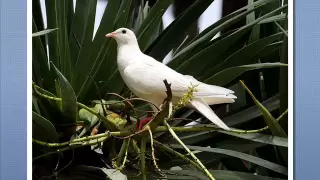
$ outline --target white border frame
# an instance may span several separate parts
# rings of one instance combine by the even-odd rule
[[[28,180],[32,180],[32,1],[28,0],[27,3],[27,178]]]
[[[293,87],[293,69],[294,64],[293,57],[293,37],[294,33],[293,24],[294,4],[293,0],[288,0],[288,180],[293,180],[294,178],[293,170],[294,164],[294,160],[293,147],[294,149],[293,142],[294,135],[293,132],[293,126],[294,122],[293,117],[293,110],[294,112],[293,105]]]

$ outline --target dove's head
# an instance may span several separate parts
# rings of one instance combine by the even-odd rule
[[[106,33],[106,37],[110,37],[116,40],[119,46],[124,45],[133,44],[137,44],[137,40],[135,35],[134,32],[129,29],[125,28],[120,28],[115,31],[107,34]]]

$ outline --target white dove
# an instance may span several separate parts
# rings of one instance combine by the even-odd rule
[[[192,85],[197,85],[196,88],[197,92],[193,92],[194,98],[186,106],[190,108],[194,108],[219,127],[226,130],[230,130],[228,126],[217,116],[209,106],[209,105],[225,103],[233,103],[236,98],[233,91],[222,87],[207,84],[200,82],[191,76],[187,75],[183,75],[175,71],[164,64],[145,54],[140,49],[135,34],[130,30],[126,28],[120,28],[115,31],[107,34],[106,37],[110,37],[116,40],[117,44],[117,61],[118,69],[125,83],[134,94],[140,98],[145,99],[160,107],[166,97],[166,88],[163,82],[165,78],[171,86],[172,94],[172,103],[176,104],[185,93],[189,92],[189,87]],[[158,110],[152,106],[153,110]]]

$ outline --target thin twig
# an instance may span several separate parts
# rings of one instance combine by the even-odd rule
[[[171,134],[180,145],[183,146],[183,147],[191,156],[200,166],[208,177],[212,180],[215,180],[211,173],[207,170],[207,169],[201,162],[187,147],[179,138],[171,128],[169,124],[165,121],[164,122],[165,126],[166,126]]]
[[[119,153],[117,157],[116,166],[119,167],[121,162],[124,155],[127,150],[127,147],[129,143],[130,138],[128,139],[124,139]]]
[[[168,102],[172,100],[172,97],[171,84],[168,83],[166,79],[162,81],[165,83],[163,84],[165,84],[167,96],[166,101]]]
[[[139,98],[131,98],[127,99],[120,95],[115,93],[106,93],[109,95],[113,95],[118,97],[122,99],[122,100],[118,102],[106,103],[102,103],[106,105],[121,103],[122,102],[126,102],[130,103],[130,106],[134,107],[133,106],[133,105],[129,102],[134,100],[141,101],[142,101],[150,104],[154,106],[158,111],[160,110],[158,106],[153,103],[152,102],[145,99]]]
[[[34,161],[41,158],[49,155],[58,153],[68,150],[73,149],[77,147],[80,147],[92,145],[105,141],[108,137],[103,137],[99,139],[98,139],[95,141],[84,142],[81,144],[74,144],[67,147],[61,148],[55,151],[52,151],[38,156],[34,158],[33,157],[33,161]]]
[[[146,143],[147,143],[145,139],[143,137],[141,140],[141,146],[140,148],[141,152],[140,157],[141,167],[141,171],[143,180],[147,180],[146,163],[145,159],[146,147]]]
[[[61,147],[74,144],[77,144],[89,141],[94,139],[98,139],[103,137],[107,137],[110,136],[111,133],[108,130],[107,132],[91,136],[88,136],[81,138],[74,139],[74,140],[61,143],[50,143],[44,142],[34,139],[32,140],[33,142],[38,144],[41,145],[51,147]]]
[[[151,153],[153,161],[153,163],[156,169],[160,174],[160,175],[165,176],[161,171],[157,164],[156,160],[154,147],[153,143],[153,139],[152,132],[148,127],[149,136],[150,136],[151,151],[152,151]]]
[[[129,137],[127,144],[124,159],[123,157],[123,162],[119,169],[122,170],[124,168],[127,158],[128,153],[128,149],[130,142],[131,139]]]

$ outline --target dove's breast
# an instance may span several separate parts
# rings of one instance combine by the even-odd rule
[[[144,99],[149,99],[149,93],[146,88],[145,90],[143,87],[143,85],[136,85],[135,82],[133,82],[129,76],[131,75],[126,73],[125,74],[125,69],[129,67],[132,64],[134,64],[135,60],[133,57],[122,56],[119,53],[117,63],[120,74],[124,82],[131,91],[137,96]]]

